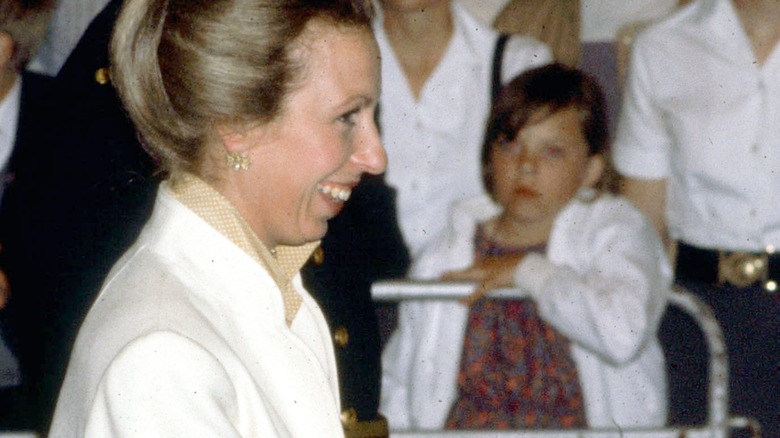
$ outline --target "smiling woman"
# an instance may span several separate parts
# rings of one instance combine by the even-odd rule
[[[168,177],[159,190],[152,216],[137,241],[114,267],[81,328],[60,395],[49,437],[132,435],[143,436],[341,436],[336,369],[328,328],[319,308],[302,286],[298,271],[327,230],[327,221],[337,215],[364,173],[381,174],[387,161],[373,119],[379,91],[379,53],[370,28],[372,13],[370,1],[216,0],[210,2],[126,0],[116,25],[112,42],[112,77],[124,105],[146,145]]]
[[[363,173],[382,173],[386,160],[373,119],[379,89],[378,50],[367,29],[340,29],[326,23],[314,22],[302,36],[300,56],[308,56],[305,79],[287,99],[283,112],[273,121],[246,127],[218,129],[224,148],[231,153],[244,155],[253,165],[245,172],[227,172],[230,178],[222,178],[215,184],[235,206],[263,242],[271,248],[279,244],[299,244],[321,238],[327,229],[327,221],[339,212]],[[260,186],[274,190],[259,190]]]

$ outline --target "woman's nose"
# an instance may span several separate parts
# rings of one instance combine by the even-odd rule
[[[353,159],[362,167],[365,172],[376,175],[384,172],[387,164],[387,156],[384,148],[381,142],[376,124],[372,122],[366,131],[363,137],[358,142],[358,148],[353,155]]]

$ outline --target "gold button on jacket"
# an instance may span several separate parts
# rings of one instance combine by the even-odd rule
[[[311,256],[311,261],[317,266],[321,266],[324,261],[324,251],[321,246],[318,246],[314,251]]]
[[[335,330],[333,337],[336,345],[340,348],[344,348],[348,345],[349,339],[349,334],[346,328],[342,325]]]
[[[107,67],[103,67],[96,70],[94,77],[96,82],[101,85],[104,85],[110,82],[111,78],[110,77],[110,71]]]

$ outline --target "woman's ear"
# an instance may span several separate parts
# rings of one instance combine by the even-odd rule
[[[238,153],[243,152],[248,149],[246,130],[234,124],[221,124],[215,127],[218,135],[218,136],[227,152],[234,153]]]
[[[259,146],[272,142],[274,133],[274,123],[224,123],[216,126],[216,131],[220,140],[227,152],[234,153],[247,153],[251,150]]]
[[[606,166],[605,160],[602,154],[596,154],[589,157],[586,166],[584,178],[582,183],[582,187],[594,187],[598,183],[602,176]]]

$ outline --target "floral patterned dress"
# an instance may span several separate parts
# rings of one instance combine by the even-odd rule
[[[510,300],[483,298],[473,305],[469,314],[458,382],[458,395],[446,422],[446,429],[480,429],[573,428],[586,427],[583,401],[576,366],[570,353],[569,341],[539,317],[535,304],[530,300]],[[490,240],[480,225],[475,236],[476,258],[512,256],[530,252],[544,252],[545,245],[526,247],[508,247]]]

